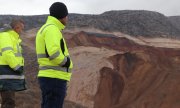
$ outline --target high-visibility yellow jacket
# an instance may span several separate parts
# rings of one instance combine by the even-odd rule
[[[63,37],[61,32],[65,27],[59,20],[51,16],[48,16],[47,22],[41,27],[37,34],[36,39],[36,50],[38,61],[39,66],[39,70],[38,77],[42,77],[55,78],[69,81],[71,77],[71,71],[73,67],[73,64],[71,59],[70,58],[67,46],[65,41]],[[68,64],[70,65],[67,65]]]
[[[22,49],[20,43],[21,43],[21,39],[20,39],[18,34],[14,31],[12,30],[8,30],[8,31],[0,33],[0,90],[24,90],[25,88],[25,80],[24,73],[20,73],[16,72],[17,69],[24,66],[24,58],[22,56]],[[20,68],[22,69],[24,68]]]

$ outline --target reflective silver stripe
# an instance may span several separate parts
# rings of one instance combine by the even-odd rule
[[[46,54],[37,54],[37,58],[47,58]]]
[[[52,66],[41,66],[40,65],[39,70],[45,70],[50,69],[62,71],[67,72],[67,68],[65,67]],[[71,69],[68,69],[68,72],[71,72]]]
[[[20,53],[15,53],[15,56],[18,57],[22,57],[22,54]]]
[[[46,27],[50,25],[55,25],[53,24],[49,24],[45,26],[44,27],[41,31],[40,34],[42,34],[42,33]]]
[[[9,50],[13,50],[13,48],[11,47],[4,47],[6,48],[2,48],[2,52]]]
[[[60,54],[59,50],[58,52],[57,52],[48,58],[51,60],[52,60],[59,56]],[[47,55],[45,54],[37,54],[37,58],[47,58]],[[60,66],[64,65],[67,61],[67,57],[63,58],[65,59],[60,63]]]
[[[18,65],[14,68],[12,69],[16,70],[22,66]]]
[[[53,55],[48,58],[51,60],[52,60],[56,58],[60,55],[60,52],[58,50],[57,52],[53,54]]]
[[[20,76],[16,75],[0,75],[0,79],[25,79],[25,76],[23,75]]]
[[[15,53],[15,56],[18,57],[22,57],[22,54],[20,53]],[[0,56],[2,56],[2,53],[0,53]]]
[[[65,71],[66,73],[67,69],[66,67],[51,66],[40,66],[39,69],[42,70],[53,69],[54,70]]]
[[[63,66],[67,61],[67,57],[64,57],[64,60],[58,65]]]

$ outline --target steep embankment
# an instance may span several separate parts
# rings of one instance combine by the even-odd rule
[[[175,48],[159,48],[148,46],[140,45],[136,43],[125,38],[119,38],[114,35],[107,35],[92,33],[80,32],[80,33],[73,35],[70,39],[70,35],[68,38],[69,45],[72,47],[71,51],[73,59],[76,63],[74,72],[73,77],[70,83],[69,88],[67,99],[78,103],[89,108],[127,108],[135,106],[135,108],[172,108],[176,108],[180,105],[176,102],[179,98],[179,92],[180,88],[177,86],[180,82],[179,77],[178,79],[180,69],[178,65],[180,62],[180,50]],[[77,47],[82,46],[84,47]]]
[[[180,51],[178,45],[174,47],[172,43],[168,45],[172,48],[166,48],[166,46],[163,46],[163,41],[161,41],[161,46],[155,47],[158,42],[154,42],[153,39],[149,42],[153,44],[146,43],[147,38],[143,38],[143,42],[140,38],[132,38],[128,37],[129,35],[113,33],[109,34],[102,33],[84,32],[85,31],[79,32],[67,32],[67,30],[64,34],[69,47],[70,53],[72,58],[74,62],[74,67],[72,79],[69,84],[67,98],[66,96],[65,108],[129,108],[133,107],[138,108],[179,108],[180,105],[178,101],[180,96],[179,92],[180,90],[179,84],[180,84],[179,74],[180,68],[179,69],[180,59]],[[32,108],[32,103],[34,108],[40,107],[40,93],[36,75],[37,73],[37,65],[36,58],[34,50],[34,45],[35,35],[36,29],[24,33],[24,36],[29,36],[23,38],[24,42],[23,44],[25,60],[25,66],[27,82],[29,87],[27,91],[18,93],[16,99],[17,97],[17,108]],[[169,40],[169,42],[173,43],[174,42]],[[176,40],[177,44],[180,41]]]

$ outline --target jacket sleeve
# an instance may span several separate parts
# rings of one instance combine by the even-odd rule
[[[64,55],[62,52],[60,41],[62,39],[62,35],[60,31],[59,32],[58,28],[52,26],[48,28],[45,33],[45,43],[47,50],[48,56],[49,54],[49,58],[53,63],[54,61],[54,64],[62,66],[67,62],[68,58],[65,56]]]
[[[1,48],[2,56],[7,63],[13,70],[18,70],[16,69],[20,68],[20,64],[16,57],[15,56],[13,48],[13,44],[11,39],[9,35],[10,34],[4,33],[4,35],[0,37],[0,42]]]

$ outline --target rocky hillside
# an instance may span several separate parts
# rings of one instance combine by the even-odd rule
[[[180,29],[180,16],[173,16],[169,17],[169,19],[172,23],[174,25],[179,29]]]
[[[180,30],[169,21],[168,17],[156,12],[146,11],[130,11],[126,10],[128,11],[112,11],[106,12],[102,14],[98,15],[74,15],[70,16],[70,26],[81,27],[91,27],[99,29],[104,31],[115,32],[123,32],[123,33],[135,36],[139,36],[154,37],[154,36],[158,37],[163,36],[161,37],[176,36],[180,36]]]
[[[103,31],[114,32],[120,32],[134,36],[159,37],[180,37],[180,29],[178,24],[173,22],[176,22],[176,18],[171,18],[171,16],[169,21],[169,17],[163,15],[163,14],[156,12],[140,10],[136,10],[132,11],[128,10],[124,10],[122,11],[112,11],[106,12],[102,14],[97,15],[79,14],[70,14],[69,17],[69,24],[66,29],[81,28],[93,28],[98,29]],[[12,18],[16,17],[20,17],[25,20],[26,25],[26,29],[30,29],[32,28],[39,27],[45,22],[47,15],[29,16],[11,16],[13,15],[3,16],[1,14],[0,19],[0,25],[1,27],[3,23],[8,23]]]

